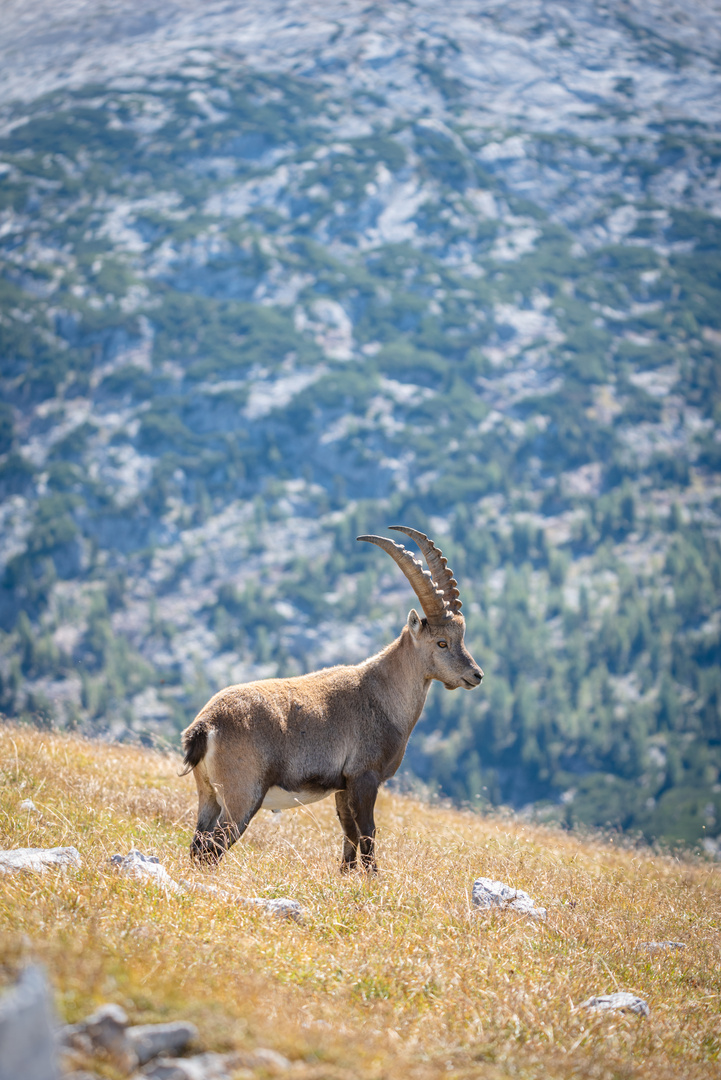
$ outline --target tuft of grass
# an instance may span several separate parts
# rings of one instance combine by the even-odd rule
[[[295,1061],[294,1075],[310,1080],[547,1077],[697,1078],[718,1076],[721,1053],[721,869],[716,865],[616,847],[608,840],[579,837],[539,826],[482,817],[383,792],[377,805],[379,876],[339,875],[339,831],[332,800],[284,814],[278,824],[262,811],[216,871],[198,871],[186,854],[196,814],[193,778],[178,776],[179,756],[8,726],[0,729],[0,848],[75,845],[84,859],[81,870],[0,876],[0,984],[7,985],[25,962],[39,959],[50,973],[60,1017],[73,1023],[109,999],[123,1005],[134,1023],[189,1018],[199,1026],[202,1049],[224,1050],[271,1046]],[[135,847],[158,856],[173,877],[212,883],[247,896],[292,896],[308,913],[304,925],[273,919],[259,911],[203,894],[171,895],[149,883],[117,875],[108,858]],[[542,924],[509,912],[480,913],[470,905],[471,883],[481,874],[525,889],[549,911]],[[589,1015],[575,1007],[589,996],[619,990],[635,992],[649,1001],[652,1016]],[[686,950],[650,953],[639,946],[651,940],[683,940]],[[101,1061],[97,1071],[110,1079],[115,1075]],[[28,797],[38,812],[19,810]]]

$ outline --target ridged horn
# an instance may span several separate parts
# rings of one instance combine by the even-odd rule
[[[435,584],[440,591],[451,612],[455,614],[459,612],[462,606],[457,582],[442,553],[428,537],[421,532],[411,528],[402,526],[389,526],[391,530],[403,532],[416,542],[425,558]]]
[[[386,551],[402,570],[413,588],[427,618],[431,622],[438,622],[450,618],[451,614],[446,605],[441,592],[436,587],[430,572],[423,569],[422,564],[402,545],[384,537],[373,535],[357,536],[357,540],[372,543]]]

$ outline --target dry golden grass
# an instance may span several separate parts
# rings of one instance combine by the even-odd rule
[[[76,845],[83,857],[83,869],[0,877],[1,976],[5,983],[32,956],[45,964],[53,980],[60,1014],[72,1023],[106,1000],[117,1001],[136,1023],[188,1017],[200,1027],[203,1048],[220,1050],[269,1045],[296,1061],[299,1078],[629,1077],[684,1078],[719,1076],[721,1049],[721,871],[715,866],[628,850],[542,828],[473,816],[383,792],[378,805],[380,875],[339,875],[339,833],[332,800],[284,814],[278,825],[262,812],[217,872],[192,870],[187,853],[196,811],[193,779],[177,777],[179,757],[8,727],[1,729],[0,847]],[[304,904],[309,916],[301,926],[201,894],[167,895],[152,885],[120,876],[108,866],[109,855],[135,848],[158,855],[173,877],[210,882],[246,895],[292,896]],[[483,874],[525,889],[549,911],[545,925],[507,912],[479,913],[469,905],[472,881]],[[590,1015],[574,1008],[590,994],[631,990],[648,1000],[652,1016]],[[686,941],[686,950],[649,955],[638,943],[666,939]],[[39,814],[18,810],[25,798],[35,801]]]

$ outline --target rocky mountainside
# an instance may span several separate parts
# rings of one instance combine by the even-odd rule
[[[413,596],[395,566],[354,537],[399,521],[425,529],[442,545],[461,583],[470,647],[488,675],[481,691],[463,696],[434,690],[406,758],[407,777],[474,805],[503,801],[565,822],[617,826],[720,850],[721,818],[721,477],[721,4],[477,2],[370,5],[335,3],[164,4],[24,1],[5,5],[0,41],[0,705],[6,714],[121,737],[174,738],[212,691],[231,681],[359,659],[397,634]]]

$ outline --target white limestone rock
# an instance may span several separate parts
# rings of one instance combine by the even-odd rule
[[[579,1006],[592,1012],[605,1012],[614,1011],[629,1012],[646,1017],[650,1016],[650,1010],[646,1001],[629,992],[616,992],[611,994],[591,997]]]
[[[288,898],[272,898],[252,897],[250,898],[242,898],[242,902],[251,905],[258,906],[268,913],[280,918],[286,918],[291,919],[297,922],[302,922],[303,918],[303,910],[300,904],[295,900]]]
[[[133,848],[126,856],[117,854],[112,856],[110,861],[121,873],[154,881],[160,888],[164,888],[177,893],[185,891],[182,886],[169,875],[156,856],[148,856]]]
[[[652,952],[672,951],[681,950],[686,948],[686,944],[678,941],[653,941],[651,942],[640,942],[640,948]]]
[[[136,850],[132,850],[127,856],[113,855],[110,861],[120,872],[152,880],[160,887],[175,893],[199,892],[237,903],[256,906],[277,917],[291,919],[297,922],[303,922],[303,909],[297,901],[289,898],[280,898],[244,897],[214,886],[191,882],[184,879],[176,881],[171,877],[155,856],[147,856]]]
[[[236,900],[239,898],[229,891],[215,886],[197,882],[192,882],[181,878],[179,884],[183,890],[190,892],[194,892],[229,900]]]
[[[508,909],[541,920],[545,919],[547,912],[545,908],[537,907],[534,901],[525,891],[513,888],[501,882],[481,877],[474,882],[472,893],[472,900],[474,905],[483,909],[490,909],[497,908]]]
[[[280,918],[289,918],[299,923],[303,921],[304,913],[303,909],[299,902],[289,898],[279,898],[245,897],[215,886],[180,879],[179,885],[185,890],[210,895],[237,903],[261,907],[267,912]]]
[[[60,868],[65,869],[70,867],[79,868],[82,864],[81,855],[75,847],[58,847],[49,849],[37,848],[22,848],[0,851],[0,873],[11,873],[23,870],[40,873],[49,868]]]

